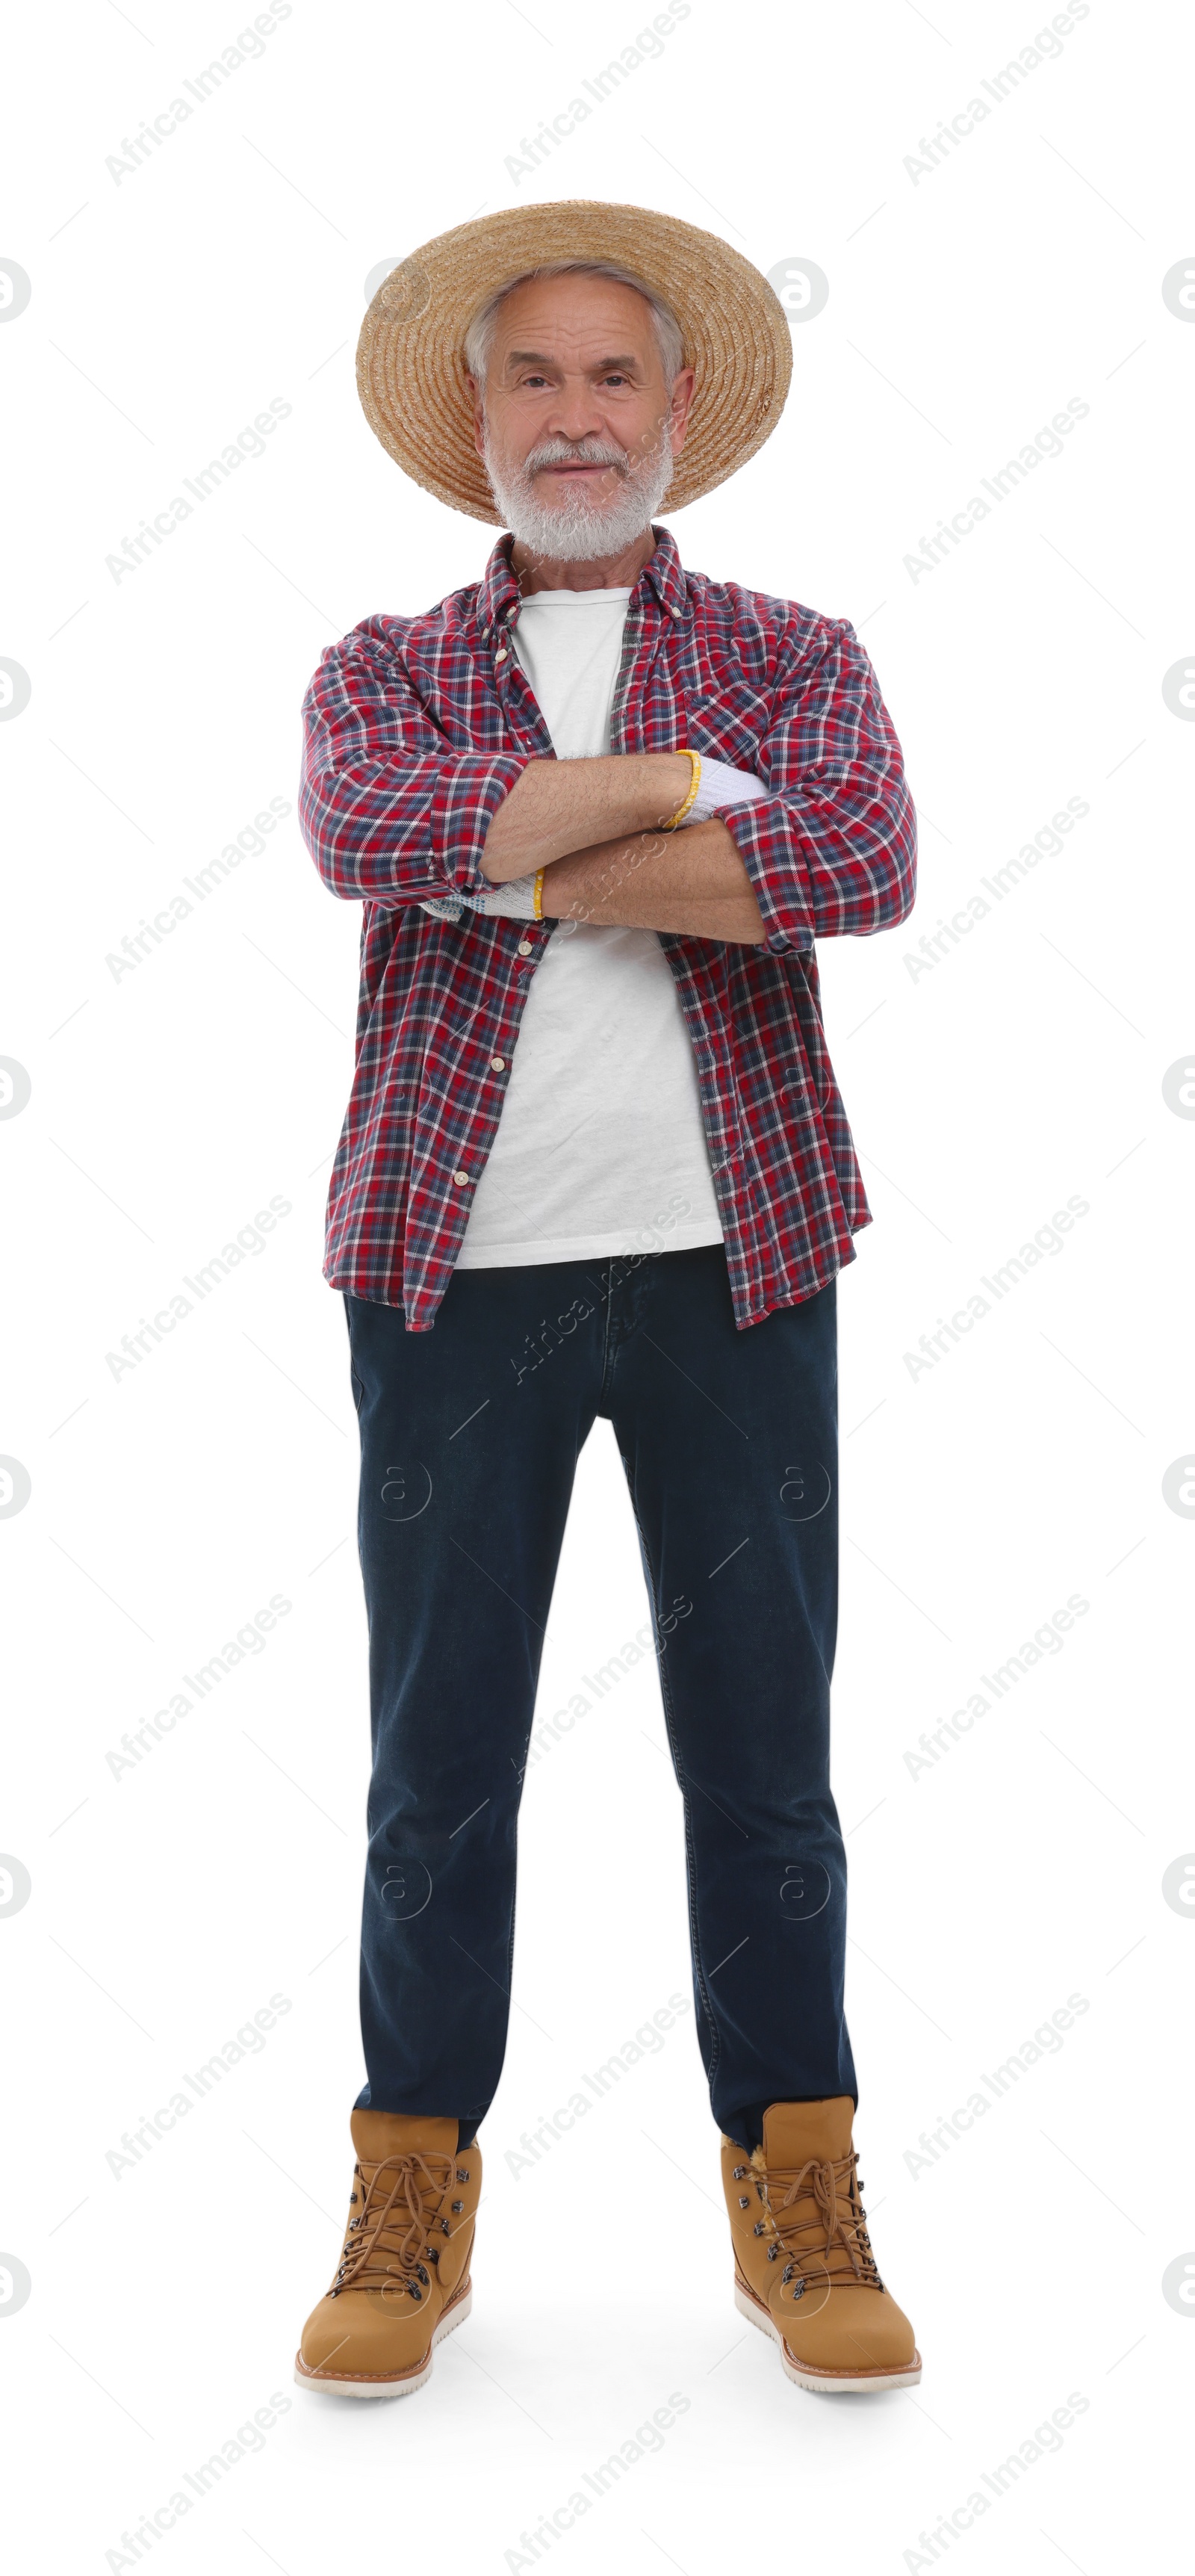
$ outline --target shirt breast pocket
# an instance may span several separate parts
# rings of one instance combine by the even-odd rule
[[[708,757],[758,774],[758,756],[770,722],[770,703],[767,697],[751,690],[744,682],[732,683],[715,698],[707,698],[689,707],[687,741],[694,749]]]

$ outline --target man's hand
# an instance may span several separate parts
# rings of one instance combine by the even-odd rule
[[[673,834],[650,831],[614,838],[559,858],[547,868],[542,899],[545,917],[584,921],[603,926],[632,926],[736,944],[761,944],[768,934],[746,869],[728,829],[715,819]]]
[[[569,853],[589,850],[619,836],[657,829],[676,812],[691,786],[691,763],[682,753],[615,755],[559,761],[536,759],[529,764],[491,820],[481,862],[491,883],[502,883],[547,866]]]

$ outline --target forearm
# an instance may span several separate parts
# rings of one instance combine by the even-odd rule
[[[620,836],[658,829],[681,805],[691,782],[691,764],[681,753],[615,755],[558,761],[536,759],[530,762],[490,821],[481,863],[491,882],[503,883],[558,861],[562,856],[604,844]]]
[[[632,926],[739,944],[761,944],[768,935],[746,869],[729,832],[715,819],[677,833],[647,832],[619,837],[562,857],[547,868],[542,896],[544,916],[583,921],[602,926]]]

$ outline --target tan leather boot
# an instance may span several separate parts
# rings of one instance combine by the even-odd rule
[[[868,2238],[852,2142],[852,2100],[844,2096],[819,2101],[775,2104],[765,2112],[763,2145],[751,2154],[723,2136],[722,2169],[735,2253],[735,2300],[740,2312],[776,2340],[785,2372],[798,2386],[817,2391],[857,2391],[914,2386],[922,2375],[912,2327],[880,2279]]]
[[[423,2386],[431,2375],[434,2346],[470,2313],[470,2260],[483,2166],[476,2142],[457,2154],[458,2122],[448,2118],[418,2118],[357,2109],[350,2118],[357,2157],[344,2250],[333,2285],[306,2322],[294,2374],[300,2385],[355,2397],[405,2395]]]

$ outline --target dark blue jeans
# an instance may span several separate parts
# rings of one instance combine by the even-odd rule
[[[373,1754],[360,2010],[368,2079],[361,2102],[387,2111],[457,2117],[465,2141],[489,2108],[503,2065],[513,1958],[517,1817],[544,1636],[577,1458],[597,1414],[612,1420],[627,1476],[653,1617],[665,1721],[684,1808],[695,2012],[715,2120],[727,2134],[753,2147],[769,2103],[856,2092],[844,2012],[845,1856],[829,1780],[829,1704],[838,1599],[835,1285],[742,1331],[735,1327],[722,1246],[618,1259],[454,1273],[431,1332],[410,1333],[401,1310],[345,1296],[362,1452],[358,1537],[368,1613]]]

